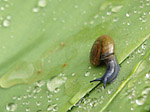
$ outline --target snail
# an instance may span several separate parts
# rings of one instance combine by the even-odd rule
[[[120,67],[116,59],[115,54],[115,46],[114,42],[111,37],[107,35],[104,35],[97,38],[92,47],[90,54],[90,61],[93,66],[99,66],[103,61],[106,64],[107,68],[106,73],[100,78],[90,81],[90,82],[99,81],[103,83],[104,84],[104,88],[106,87],[106,83],[112,83],[117,77],[119,73],[120,69]]]

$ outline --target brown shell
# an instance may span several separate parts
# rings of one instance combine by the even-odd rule
[[[99,65],[101,60],[104,60],[110,58],[111,55],[114,55],[115,51],[115,47],[114,42],[111,37],[107,35],[102,35],[104,36],[99,36],[101,37],[97,38],[92,47],[90,54],[90,60],[91,64],[95,65],[93,66],[97,66]]]

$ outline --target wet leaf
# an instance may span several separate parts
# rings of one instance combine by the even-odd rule
[[[24,111],[66,111],[70,108],[97,85],[97,83],[90,84],[89,81],[95,78],[97,78],[103,75],[107,67],[103,66],[97,68],[92,66],[89,61],[89,52],[94,41],[98,36],[106,34],[110,35],[114,39],[116,47],[116,56],[119,63],[124,63],[123,61],[138,47],[147,39],[149,38],[150,33],[148,29],[150,28],[150,21],[148,21],[150,17],[149,10],[149,1],[140,1],[136,0],[130,1],[129,0],[125,1],[113,0],[109,1],[85,0],[80,1],[78,0],[71,1],[67,0],[40,0],[34,1],[28,0],[24,1],[16,0],[0,0],[0,32],[1,36],[0,40],[0,69],[1,67],[0,76],[0,100],[1,98],[0,107],[1,111],[12,111],[9,109],[13,109],[17,112]],[[112,85],[108,85],[104,93],[109,90],[109,88],[118,83],[116,88],[120,85],[122,80],[128,78],[121,75],[119,81],[115,81]],[[141,55],[145,55],[142,49],[141,51],[137,51]],[[129,69],[128,65],[124,65]]]

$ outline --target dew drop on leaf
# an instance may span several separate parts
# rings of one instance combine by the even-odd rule
[[[52,104],[47,107],[47,111],[51,111],[58,110],[57,104]]]
[[[39,8],[37,7],[35,7],[31,10],[34,12],[39,12]]]
[[[74,8],[78,8],[78,5],[75,5]]]
[[[90,72],[86,72],[85,75],[86,77],[90,75]]]
[[[17,108],[17,104],[13,103],[10,103],[6,105],[6,110],[12,112],[16,110]]]
[[[0,8],[2,12],[3,11],[6,9],[3,7]]]
[[[8,20],[4,20],[3,22],[3,26],[6,27],[7,27],[11,24],[10,23]]]
[[[126,17],[130,17],[129,13],[126,13]]]
[[[150,74],[148,72],[145,76],[146,79],[150,79]]]
[[[142,92],[142,95],[146,95],[150,94],[150,87],[146,87]]]
[[[40,87],[44,86],[45,82],[41,80],[40,80],[36,82],[36,84],[39,88]]]
[[[48,79],[47,86],[48,90],[51,92],[56,92],[59,87],[63,84],[65,83],[66,79],[66,77],[65,77],[60,74],[61,75],[57,75],[59,76],[53,78],[49,80]]]
[[[29,106],[27,109],[26,107],[26,112],[29,112],[30,110]]]
[[[39,102],[38,100],[36,103],[37,106],[40,106],[41,104],[40,100]]]
[[[138,97],[136,100],[136,104],[139,105],[144,105],[145,101],[145,98],[142,96]]]
[[[112,12],[116,12],[120,11],[123,6],[119,5],[121,6],[116,6],[111,9]]]
[[[45,7],[47,4],[46,0],[39,0],[38,2],[38,6],[41,7]]]

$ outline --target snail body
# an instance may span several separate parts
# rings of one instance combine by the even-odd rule
[[[119,73],[120,69],[120,67],[116,59],[115,54],[115,46],[114,42],[111,37],[107,35],[104,35],[97,38],[92,47],[90,54],[90,61],[93,66],[99,66],[102,62],[106,63],[107,67],[106,73],[100,78],[90,81],[90,82],[99,81],[103,83],[104,83],[104,89],[106,85],[106,83],[110,83],[114,81],[117,77]]]

